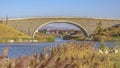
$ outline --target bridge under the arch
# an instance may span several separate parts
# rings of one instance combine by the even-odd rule
[[[110,27],[116,24],[120,24],[120,20],[116,20],[110,19],[112,20],[108,19],[100,19],[86,18],[71,18],[73,17],[68,18],[64,17],[66,18],[62,17],[64,18],[60,17],[55,17],[57,18],[53,17],[50,17],[46,18],[30,18],[16,19],[9,19],[6,23],[5,19],[3,23],[5,23],[10,26],[11,26],[20,31],[28,35],[33,36],[33,35],[37,28],[43,25],[43,24],[47,24],[51,22],[68,22],[78,26],[81,28],[85,35],[86,36],[88,36],[93,33],[96,29],[96,24],[100,22],[101,20],[101,24],[102,23],[104,28]]]

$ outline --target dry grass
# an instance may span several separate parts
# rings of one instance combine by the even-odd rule
[[[5,57],[4,56],[0,62],[0,67],[5,68],[119,68],[120,66],[119,67],[120,61],[120,53],[115,54],[115,53],[102,54],[96,49],[94,49],[94,44],[92,43],[70,43],[68,44],[64,44],[59,46],[48,48],[44,48],[42,52],[39,54],[41,55],[39,55],[35,53],[34,55],[30,56],[20,56],[19,58],[15,59],[9,59]],[[6,47],[3,51],[4,54],[5,52],[5,56],[6,55],[8,47]]]
[[[13,39],[16,38],[32,38],[18,31],[13,28],[3,24],[0,24],[0,40],[11,38]]]

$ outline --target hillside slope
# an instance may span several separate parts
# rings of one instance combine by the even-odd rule
[[[11,27],[3,24],[0,24],[0,40],[4,39],[13,38],[11,39],[18,38],[30,38],[30,37],[24,34],[19,31],[18,31]]]

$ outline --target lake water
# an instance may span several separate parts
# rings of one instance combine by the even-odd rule
[[[47,47],[56,46],[60,44],[66,43],[70,42],[67,40],[63,40],[60,38],[56,38],[56,42],[51,42],[53,43],[48,42],[44,43],[1,43],[0,46],[0,54],[1,54],[3,49],[7,46],[9,45],[10,46],[9,49],[8,56],[11,58],[16,58],[20,56],[21,55],[31,55],[35,53],[33,52],[37,51],[39,54],[43,48]],[[119,43],[115,42],[105,42],[104,44],[109,47],[111,48],[115,46],[115,45]],[[100,42],[93,42],[95,43],[95,47],[97,48],[100,47]],[[85,41],[85,43],[92,42],[90,41]],[[80,41],[78,42],[82,42],[84,41]]]

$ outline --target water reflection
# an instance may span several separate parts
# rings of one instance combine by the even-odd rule
[[[69,40],[63,40],[63,38],[61,37],[56,37],[55,42],[69,42]]]

